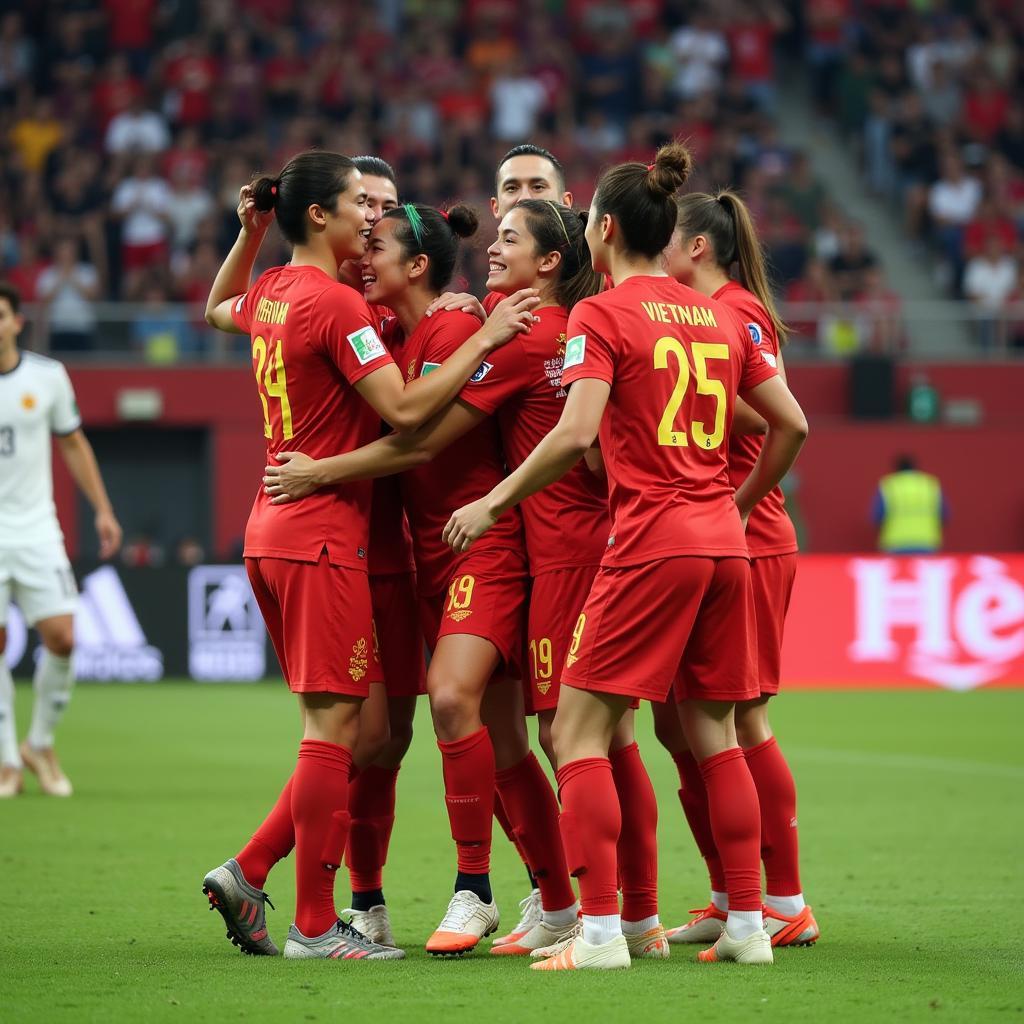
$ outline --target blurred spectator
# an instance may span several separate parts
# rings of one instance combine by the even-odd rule
[[[789,284],[785,290],[787,304],[800,304],[824,305],[838,301],[838,294],[826,263],[819,259],[810,259],[805,266],[803,275]],[[799,338],[806,344],[816,344],[820,341],[819,320],[809,318],[801,311],[790,316],[788,322],[791,338]]]
[[[57,352],[83,352],[91,347],[96,324],[96,315],[92,305],[100,292],[100,277],[95,267],[79,258],[77,240],[65,238],[58,241],[55,246],[53,263],[39,274],[36,285],[37,298],[44,304],[44,319],[49,329],[50,347]]]
[[[178,540],[175,550],[176,564],[190,568],[202,564],[205,558],[205,551],[198,539],[192,536],[185,536]]]
[[[21,13],[7,11],[0,20],[0,101],[6,105],[13,102],[18,86],[27,81],[34,67],[36,48],[32,41],[25,35]]]
[[[847,224],[841,235],[839,249],[830,261],[829,268],[834,278],[840,296],[845,299],[852,299],[865,290],[868,271],[876,267],[878,263],[876,255],[868,248],[863,225],[855,222]]]
[[[34,303],[38,297],[38,281],[47,265],[42,258],[38,244],[35,238],[29,235],[19,241],[16,264],[6,271],[6,277],[18,290],[24,303]]]
[[[719,29],[712,15],[705,8],[697,8],[690,20],[673,34],[671,41],[677,64],[674,89],[681,98],[688,99],[715,90],[719,84],[722,69],[729,57],[729,47],[725,36]]]
[[[139,311],[131,326],[131,336],[133,347],[142,352],[147,362],[156,365],[168,365],[178,362],[183,355],[194,353],[197,348],[192,328],[176,307],[168,305],[170,295],[159,277],[154,275],[147,280],[140,295],[142,302]]]
[[[123,155],[138,151],[150,153],[161,152],[170,145],[170,134],[166,123],[162,116],[156,112],[145,108],[142,93],[131,95],[126,109],[111,118],[105,136],[105,147],[108,154]]]
[[[902,454],[896,460],[893,472],[881,478],[874,500],[872,518],[879,531],[878,545],[882,552],[893,555],[932,554],[941,550],[943,524],[948,520],[948,510],[939,481],[935,476],[918,470],[915,458]]]
[[[547,92],[539,80],[528,73],[521,58],[517,54],[497,74],[491,86],[490,95],[493,110],[492,133],[496,139],[512,143],[532,136],[539,115],[546,105],[548,98]]]
[[[794,155],[789,171],[780,187],[780,192],[790,209],[807,229],[814,230],[819,226],[822,210],[827,197],[827,193],[821,182],[816,179],[807,154],[799,153]]]
[[[130,176],[122,180],[115,189],[111,201],[112,213],[121,220],[121,259],[125,277],[125,290],[131,291],[134,276],[148,268],[164,264],[168,258],[167,245],[173,198],[171,191],[166,182],[157,175],[153,158],[149,156],[140,156],[135,161]]]
[[[983,198],[978,207],[972,220],[967,223],[964,232],[963,249],[967,258],[980,254],[985,249],[988,239],[993,236],[999,239],[1006,251],[1011,252],[1018,242],[1018,231],[1014,220],[1004,212],[996,201],[989,195]]]
[[[55,115],[53,101],[47,97],[38,97],[31,105],[31,110],[24,113],[20,118],[16,119],[10,131],[10,141],[18,155],[22,166],[30,172],[38,172],[42,169],[50,152],[59,144],[64,135],[64,126]]]
[[[860,276],[861,280],[860,288],[854,298],[859,323],[858,332],[859,349],[875,353],[898,354],[903,347],[904,337],[902,315],[902,299],[896,291],[889,287],[883,272],[876,264],[863,270]]]
[[[164,548],[148,533],[141,533],[134,536],[123,545],[121,552],[121,559],[124,565],[135,568],[156,567],[163,565],[165,558]]]
[[[958,289],[963,265],[963,235],[965,226],[974,216],[982,197],[982,188],[978,179],[967,174],[959,154],[949,153],[942,160],[942,176],[931,188],[928,198],[928,210],[934,225],[935,235],[947,260],[953,287]]]
[[[178,165],[171,180],[170,205],[173,211],[171,243],[174,251],[184,251],[191,247],[196,239],[200,224],[214,213],[215,206],[214,201],[208,190],[200,184],[201,178],[193,169],[186,165]]]
[[[985,348],[991,348],[996,344],[1001,313],[1016,290],[1018,279],[1018,264],[997,233],[990,233],[987,237],[982,251],[969,260],[965,269],[963,283],[964,294],[975,306],[981,316],[977,322],[979,342]]]

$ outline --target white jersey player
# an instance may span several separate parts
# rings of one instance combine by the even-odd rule
[[[0,283],[0,797],[16,796],[21,790],[23,765],[35,773],[45,794],[68,797],[73,790],[54,753],[54,731],[73,689],[73,620],[78,590],[65,550],[52,495],[51,436],[55,436],[68,470],[95,510],[101,557],[108,558],[119,549],[123,532],[112,510],[91,446],[85,437],[68,373],[60,362],[18,349],[17,341],[24,322],[19,312],[20,296],[11,286]],[[13,681],[5,659],[7,614],[11,599],[18,604],[28,624],[37,629],[44,648],[34,674],[35,701],[29,734],[19,750],[16,735]]]

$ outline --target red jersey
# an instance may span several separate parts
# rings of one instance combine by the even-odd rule
[[[441,538],[453,510],[484,496],[504,477],[504,461],[496,421],[489,420],[480,424],[437,455],[430,463],[401,474],[402,492],[413,538],[419,594],[427,596],[438,593],[447,586],[459,563],[467,554],[455,554]],[[411,380],[435,370],[480,328],[480,322],[475,316],[457,311],[445,311],[423,318],[402,346],[400,360],[407,379]],[[512,509],[500,518],[493,528],[472,546],[472,555],[487,549],[522,549],[521,519],[517,510]],[[389,321],[389,333],[398,330],[396,321]]]
[[[798,549],[794,527],[785,509],[785,499],[781,488],[776,487],[752,509],[747,528],[747,544],[752,557],[795,553]],[[734,309],[743,322],[754,345],[776,361],[779,353],[779,341],[770,316],[758,298],[737,282],[729,282],[713,294],[713,298]],[[738,488],[750,473],[763,446],[763,437],[759,435],[736,435],[729,438],[728,455],[730,478],[734,487]]]
[[[399,476],[388,476],[374,479],[371,508],[369,570],[372,575],[382,575],[414,572],[415,568],[411,535],[403,503]],[[383,326],[394,315],[387,307],[371,304],[369,308],[375,325],[380,325],[385,337],[385,345],[396,362],[402,363],[402,350],[391,332]],[[392,318],[391,323],[398,324]]]
[[[380,417],[352,388],[364,376],[392,362],[373,325],[366,303],[356,292],[314,267],[289,265],[268,270],[232,306],[234,323],[251,336],[253,364],[263,413],[268,465],[281,450],[300,450],[314,459],[350,451],[372,442],[380,433]],[[267,557],[316,562],[326,546],[331,564],[366,571],[371,484],[364,481],[323,488],[297,502],[274,506],[260,486],[247,524],[244,553],[246,557]]]
[[[490,415],[497,414],[505,455],[511,471],[518,467],[558,422],[565,402],[562,374],[568,312],[562,307],[549,307],[535,311],[540,320],[528,334],[521,334],[493,353],[459,395],[461,400]],[[575,566],[600,565],[610,532],[607,487],[582,461],[565,476],[524,501],[521,507],[531,574]]]
[[[665,276],[630,277],[612,290],[579,302],[570,314],[563,377],[565,387],[581,379],[600,379],[612,386],[599,437],[609,476],[612,531],[603,565],[611,567],[629,566],[680,555],[747,557],[748,550],[729,477],[726,444],[737,395],[776,375],[776,371],[728,308]]]

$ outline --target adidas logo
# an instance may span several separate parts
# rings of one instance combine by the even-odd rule
[[[163,676],[163,656],[157,648],[149,645],[116,570],[110,566],[103,566],[83,578],[80,600],[75,619],[75,672],[79,679],[156,681]]]

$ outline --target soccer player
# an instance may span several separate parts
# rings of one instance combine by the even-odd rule
[[[246,528],[245,565],[289,686],[298,696],[304,730],[295,770],[270,814],[238,856],[207,874],[203,888],[227,924],[229,937],[247,952],[274,955],[277,951],[265,925],[265,875],[295,842],[297,912],[283,952],[293,958],[396,959],[404,952],[374,943],[336,916],[333,883],[347,842],[349,780],[361,706],[371,683],[380,680],[366,570],[370,485],[358,484],[325,488],[301,505],[279,509],[259,490]],[[250,335],[268,461],[291,445],[325,453],[355,449],[377,437],[381,417],[397,429],[414,429],[451,400],[483,357],[515,331],[499,336],[498,321],[482,326],[428,378],[407,384],[380,340],[364,299],[337,279],[340,264],[364,252],[370,217],[360,174],[349,158],[330,152],[307,152],[294,157],[276,178],[264,176],[240,190],[240,235],[215,279],[207,305],[207,321],[220,329]],[[251,287],[249,278],[263,238],[274,219],[292,247],[292,262],[266,271]]]
[[[68,373],[59,362],[19,348],[17,339],[24,325],[18,290],[6,283],[0,284],[0,797],[15,797],[23,788],[23,766],[34,772],[45,795],[67,797],[73,789],[54,751],[54,733],[71,698],[74,682],[73,657],[73,621],[78,588],[65,551],[52,495],[51,439],[54,435],[67,468],[95,511],[95,525],[103,560],[114,555],[121,545],[122,531],[112,509],[91,445],[85,436]],[[35,700],[29,734],[19,749],[16,734],[13,680],[5,659],[7,611],[13,597],[29,625],[38,631],[44,649],[34,672]]]
[[[359,737],[354,754],[355,773],[350,786],[349,809],[351,820],[346,857],[352,891],[351,906],[342,913],[351,916],[352,925],[377,943],[396,945],[383,892],[383,873],[395,818],[395,796],[399,769],[411,742],[417,695],[426,693],[426,674],[416,600],[415,569],[410,536],[397,478],[382,478],[373,482],[368,563],[372,608],[384,682],[370,685],[370,694],[361,711]],[[394,168],[377,156],[360,156],[353,159],[367,191],[367,204],[375,224],[386,212],[399,206]],[[338,278],[363,293],[361,257],[344,263]],[[392,314],[386,307],[370,308],[379,322]]]
[[[691,169],[686,147],[673,143],[660,150],[652,166],[629,162],[609,169],[600,178],[586,232],[594,270],[612,275],[615,288],[579,302],[570,316],[563,379],[569,393],[560,421],[521,466],[483,498],[454,512],[443,534],[455,551],[468,551],[515,504],[566,474],[598,436],[608,468],[613,529],[605,558],[579,618],[567,655],[553,731],[562,809],[560,824],[569,867],[580,881],[583,931],[559,952],[533,966],[542,970],[629,967],[630,957],[618,910],[616,849],[622,816],[607,752],[616,726],[634,696],[663,701],[675,684],[685,733],[705,776],[716,840],[724,862],[731,907],[723,935],[701,958],[771,963],[773,951],[761,917],[757,794],[734,734],[733,705],[756,694],[751,650],[749,561],[741,521],[792,464],[806,434],[806,422],[792,395],[728,309],[667,277],[661,259],[677,222],[674,195]],[[762,457],[733,499],[724,445],[738,390],[769,425]]]
[[[757,789],[761,815],[761,847],[766,879],[765,924],[774,945],[809,945],[819,938],[819,927],[804,900],[800,881],[795,787],[793,776],[769,724],[768,701],[779,692],[783,628],[795,574],[798,548],[794,528],[786,512],[782,490],[776,487],[752,509],[746,531],[755,604],[758,697],[736,705],[736,733]],[[671,276],[737,311],[757,348],[776,363],[780,376],[786,380],[781,348],[785,341],[785,327],[775,309],[762,253],[750,215],[741,198],[728,189],[715,194],[693,193],[679,197],[677,229],[666,253],[666,269]],[[690,826],[711,875],[712,901],[687,924],[669,932],[670,941],[705,943],[717,939],[727,918],[728,905],[721,864],[711,830],[706,792],[698,766],[687,746],[673,708],[655,705],[656,730],[678,766],[681,783],[680,797]],[[746,407],[742,414],[754,431],[738,431],[739,415],[734,423],[727,448],[732,486],[739,488],[751,471],[763,446],[761,420]],[[736,264],[738,281],[729,277],[732,264]]]
[[[545,942],[564,936],[576,923],[577,905],[565,865],[557,825],[557,803],[543,770],[529,750],[518,671],[527,586],[527,567],[518,512],[509,513],[472,556],[455,556],[440,537],[453,501],[479,496],[500,480],[505,466],[496,421],[468,402],[465,388],[459,401],[416,435],[388,435],[361,451],[317,461],[297,454],[281,467],[267,467],[268,492],[275,501],[304,496],[320,485],[403,471],[402,488],[414,540],[421,621],[433,654],[428,673],[428,694],[443,765],[448,811],[459,860],[455,889],[446,914],[425,948],[436,955],[465,954],[496,929],[499,919],[489,880],[491,822],[496,786],[521,844],[535,870],[541,892]],[[411,380],[431,374],[440,360],[480,325],[475,316],[456,311],[426,316],[426,309],[451,281],[460,239],[475,232],[476,216],[463,205],[442,213],[428,206],[407,204],[389,213],[374,228],[364,265],[367,299],[393,308],[396,354]],[[481,363],[470,383],[481,383],[497,372],[496,355]],[[487,322],[503,317],[525,291],[500,302]]]

